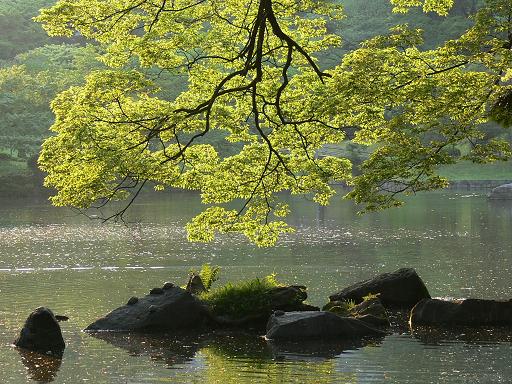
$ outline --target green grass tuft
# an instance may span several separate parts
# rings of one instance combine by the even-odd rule
[[[352,311],[356,305],[354,301],[352,300],[343,300],[345,301],[336,302],[327,304],[323,309],[324,310],[337,314],[337,315],[345,317],[350,316]]]
[[[368,301],[375,299],[378,299],[381,294],[379,293],[373,293],[369,292],[366,296],[363,296],[363,302]]]
[[[282,285],[278,283],[274,275],[270,275],[262,279],[257,278],[252,280],[235,283],[230,283],[200,295],[200,298],[208,304],[214,314],[228,316],[234,318],[240,318],[270,310],[271,304],[271,290]]]

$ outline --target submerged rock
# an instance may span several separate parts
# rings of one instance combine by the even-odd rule
[[[161,291],[157,294],[150,294],[135,301],[131,299],[129,304],[119,307],[108,314],[104,317],[97,320],[86,328],[87,331],[112,330],[117,331],[136,331],[147,332],[197,328],[203,325],[207,315],[204,305],[198,299],[188,292],[178,287],[173,287]]]
[[[385,307],[404,308],[412,308],[416,303],[425,298],[431,298],[425,285],[414,269],[410,268],[403,268],[394,272],[381,274],[371,279],[356,283],[330,296],[330,301],[353,301],[356,303],[361,303],[364,297],[370,294],[377,294],[382,303]]]
[[[504,184],[492,189],[488,197],[491,199],[512,199],[512,183],[507,183],[509,184]]]
[[[317,311],[307,311],[303,312],[292,312],[280,313],[280,316],[272,315],[268,321],[266,339],[294,339],[299,340],[309,338],[316,339],[345,338],[355,338],[367,336],[375,336],[384,335],[385,333],[369,326],[363,322],[354,318],[341,317],[331,312]]]
[[[454,325],[467,326],[493,326],[512,325],[512,300],[506,301],[501,301],[478,299],[469,299],[452,301],[448,301],[436,299],[423,299],[411,310],[410,319],[411,326],[420,325],[443,325],[450,326]]]
[[[45,354],[61,358],[65,348],[65,343],[62,334],[61,329],[55,316],[51,310],[45,307],[39,307],[29,315],[21,331],[19,336],[14,343],[18,347]]]

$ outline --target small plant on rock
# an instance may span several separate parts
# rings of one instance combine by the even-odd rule
[[[220,271],[220,267],[218,266],[214,266],[212,267],[209,263],[202,265],[201,269],[198,274],[202,281],[207,291],[211,289],[212,284],[218,280]]]
[[[335,313],[336,314],[342,316],[350,316],[352,311],[356,305],[354,300],[348,300],[344,301],[338,301],[332,302],[325,306],[324,310]]]
[[[239,319],[247,316],[256,315],[265,312],[270,311],[271,307],[272,294],[272,289],[281,286],[277,281],[274,274],[261,278],[256,278],[251,280],[234,283],[230,283],[200,295],[200,298],[207,303],[214,314]]]
[[[376,294],[370,292],[365,296],[363,296],[363,301],[369,301],[374,299],[378,299],[380,295],[380,293],[376,293]]]

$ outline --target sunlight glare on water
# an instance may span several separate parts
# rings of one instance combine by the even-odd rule
[[[512,202],[489,202],[482,193],[451,193],[419,194],[403,208],[361,216],[350,202],[338,201],[322,209],[305,200],[291,199],[294,214],[290,219],[297,231],[284,237],[274,248],[256,248],[239,236],[223,236],[208,244],[187,243],[183,225],[202,208],[193,194],[170,194],[156,200],[145,200],[134,206],[130,218],[137,224],[103,224],[45,204],[3,204],[0,213],[0,292],[4,300],[0,310],[0,364],[4,383],[54,382],[59,383],[256,383],[304,383],[410,383],[511,383],[512,377],[510,333],[487,330],[481,334],[467,333],[447,334],[425,331],[390,335],[382,339],[353,344],[338,341],[317,345],[272,343],[250,334],[140,336],[124,334],[101,338],[80,331],[98,317],[123,304],[132,296],[142,296],[167,280],[183,286],[190,270],[206,263],[221,266],[221,280],[216,284],[275,273],[285,283],[307,285],[310,304],[322,306],[331,294],[352,283],[402,267],[415,267],[433,296],[453,298],[478,297],[507,299],[511,297]],[[62,362],[42,360],[10,346],[27,315],[42,304],[71,319],[61,324],[67,346]]]

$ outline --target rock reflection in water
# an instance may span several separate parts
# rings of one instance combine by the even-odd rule
[[[22,363],[24,364],[28,372],[28,375],[31,380],[41,383],[49,383],[54,381],[61,366],[62,360],[54,357],[19,348],[16,348],[21,358]]]
[[[267,361],[273,358],[271,351],[263,337],[255,333],[246,332],[239,330],[236,331],[222,330],[209,334],[203,341],[202,346],[202,350],[208,349],[210,351],[214,351],[216,355],[223,356],[228,359],[249,359],[257,361]]]
[[[111,332],[91,332],[91,336],[105,341],[117,347],[126,350],[131,356],[148,356],[153,359],[164,361],[168,367],[192,361],[198,351],[205,348],[214,349],[217,354],[232,358],[247,358],[261,360],[272,360],[272,354],[263,337],[250,333],[217,331],[213,333],[185,332],[169,334],[154,333],[146,334]]]
[[[369,337],[360,339],[327,341],[310,340],[294,341],[281,341],[267,340],[263,337],[254,333],[223,331],[218,331],[213,333],[145,334],[107,332],[90,333],[93,337],[103,340],[119,348],[126,350],[132,356],[148,356],[156,360],[164,361],[168,367],[192,361],[196,353],[208,351],[219,357],[223,357],[230,360],[243,359],[248,359],[261,362],[265,361],[270,362],[286,360],[293,361],[313,361],[333,359],[345,351],[358,349],[367,346],[380,345],[385,337]]]
[[[191,361],[200,347],[200,342],[202,335],[197,333],[191,334],[144,334],[113,332],[94,332],[89,335],[109,343],[116,347],[126,350],[132,356],[149,356],[151,359],[165,362],[166,365],[170,367],[177,364],[182,364]]]
[[[318,384],[337,382],[356,382],[357,378],[352,372],[338,372],[336,366],[336,356],[347,350],[359,348],[374,343],[379,343],[383,340],[370,339],[355,341],[320,342],[304,340],[295,342],[278,342],[265,340],[263,337],[247,335],[231,335],[227,337],[208,338],[206,345],[198,352],[206,360],[204,375],[210,382],[229,384],[234,383],[239,384],[254,383],[255,378],[259,378],[266,383],[271,384],[298,382],[299,383],[313,382]],[[336,378],[333,382],[333,373]]]
[[[359,349],[368,346],[375,346],[381,344],[385,337],[367,337],[367,338],[348,340],[328,340],[321,341],[313,340],[291,341],[282,341],[268,340],[267,342],[272,351],[273,358],[277,360],[312,361],[319,361],[332,359],[346,351]]]
[[[439,346],[453,342],[462,342],[468,345],[488,345],[502,343],[512,342],[512,327],[465,327],[451,328],[443,327],[419,326],[411,329],[411,335],[423,344],[427,346]]]

